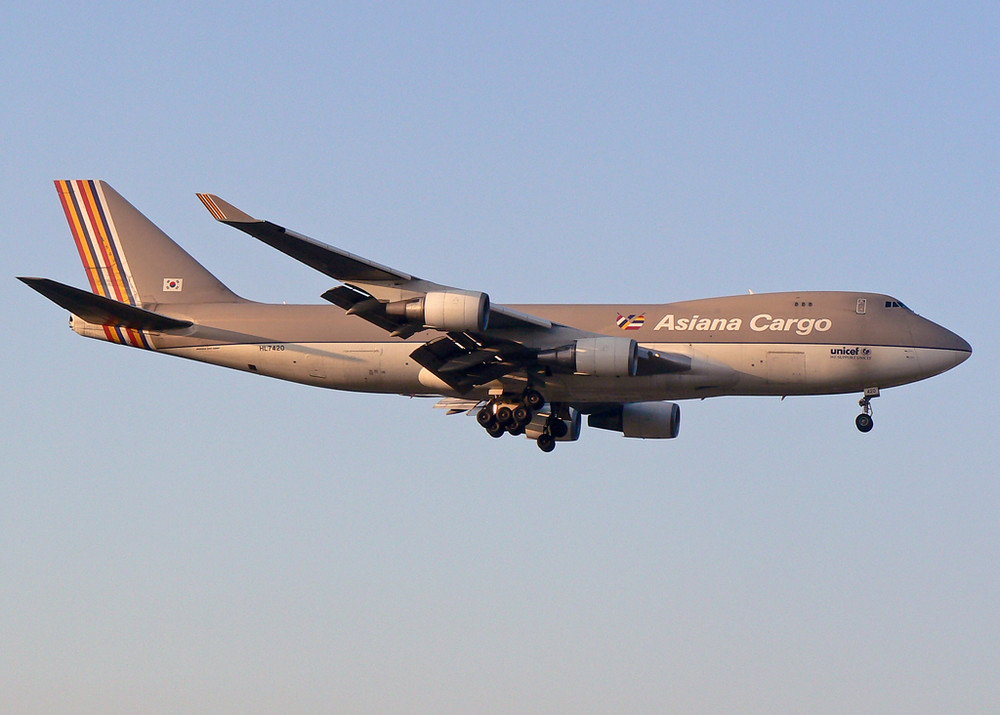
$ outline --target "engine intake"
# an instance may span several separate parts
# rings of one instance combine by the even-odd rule
[[[386,314],[440,330],[463,332],[467,331],[482,332],[486,330],[490,309],[490,302],[487,294],[479,292],[454,290],[450,291],[428,292],[421,298],[392,302],[386,305]]]
[[[569,345],[540,352],[537,359],[539,363],[559,370],[599,377],[619,377],[634,376],[637,370],[638,360],[638,347],[635,340],[624,338],[606,337],[580,339]]]
[[[588,418],[588,425],[592,427],[622,432],[625,437],[648,439],[670,439],[678,437],[680,425],[680,408],[676,403],[662,402],[640,402],[626,404],[614,410],[592,414]]]

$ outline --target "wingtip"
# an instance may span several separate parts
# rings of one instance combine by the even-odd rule
[[[199,199],[216,220],[227,223],[252,223],[260,221],[249,215],[213,194],[207,193],[196,193]]]

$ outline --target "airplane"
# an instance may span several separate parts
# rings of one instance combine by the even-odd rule
[[[777,396],[862,393],[855,425],[863,433],[873,428],[871,401],[884,389],[925,379],[953,368],[971,356],[971,344],[949,330],[918,315],[894,297],[875,293],[819,291],[754,294],[659,304],[580,304],[500,305],[485,293],[431,282],[319,242],[271,222],[254,218],[213,194],[196,195],[216,220],[242,231],[341,283],[322,294],[325,305],[262,304],[236,295],[106,183],[98,180],[62,180],[54,182],[90,284],[90,292],[41,277],[18,278],[71,313],[70,326],[79,335],[290,381],[339,390],[435,397],[448,414],[471,413],[490,436],[525,435],[547,453],[559,442],[579,439],[584,414],[590,427],[619,432],[627,438],[667,439],[679,436],[680,400],[732,395]]]

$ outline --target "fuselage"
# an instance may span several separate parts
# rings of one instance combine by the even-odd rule
[[[969,344],[954,333],[914,313],[895,298],[880,294],[845,292],[798,292],[748,295],[651,305],[517,305],[512,307],[561,325],[543,333],[513,330],[496,333],[534,348],[553,348],[584,333],[636,339],[641,346],[691,358],[691,370],[643,376],[605,377],[558,373],[535,379],[549,400],[588,403],[672,400],[724,395],[795,395],[843,393],[901,385],[936,375],[964,361],[972,353]],[[418,346],[435,336],[430,330],[402,340],[333,305],[272,305],[248,302],[179,304],[148,307],[176,318],[191,320],[199,326],[188,335],[146,333],[150,344],[157,351],[291,381],[335,389],[413,395],[455,395],[453,390],[409,357]],[[74,329],[85,335],[106,339],[103,329],[75,317]],[[498,386],[486,384],[463,396],[479,398]],[[510,376],[500,381],[507,386],[522,378]]]

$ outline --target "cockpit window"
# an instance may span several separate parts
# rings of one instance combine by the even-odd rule
[[[885,308],[900,308],[909,309],[903,303],[895,300],[886,300],[885,303]]]

